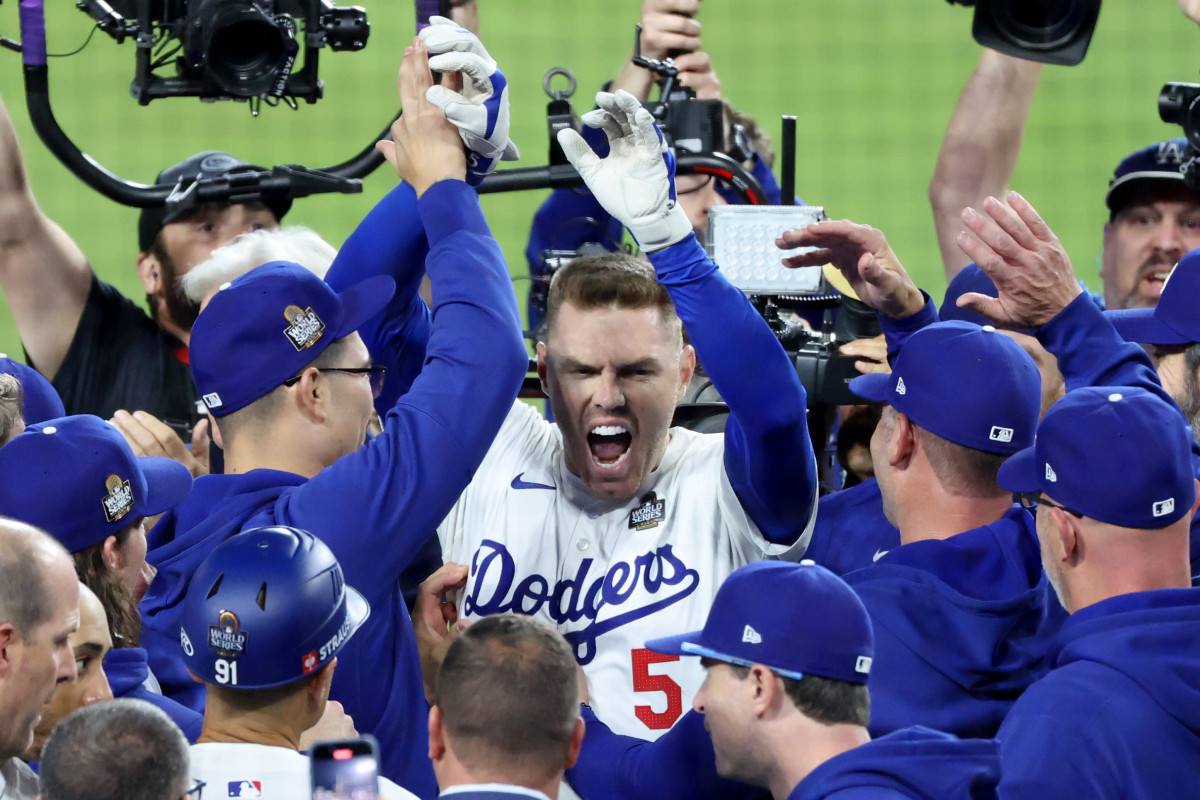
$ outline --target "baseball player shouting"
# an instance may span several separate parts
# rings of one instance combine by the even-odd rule
[[[601,160],[573,130],[559,135],[564,149],[596,198],[633,233],[651,263],[619,253],[580,259],[559,270],[549,291],[547,340],[537,346],[538,370],[557,424],[546,423],[529,406],[515,405],[473,480],[439,529],[445,558],[470,567],[458,611],[468,619],[509,611],[540,616],[558,624],[587,674],[599,716],[622,732],[653,739],[675,723],[704,677],[698,666],[645,650],[643,642],[663,630],[700,626],[719,584],[738,566],[767,557],[800,558],[809,540],[816,501],[816,464],[806,425],[804,388],[770,328],[705,255],[674,195],[674,161],[648,113],[629,93],[598,94],[598,108],[583,119],[609,136],[611,154]],[[732,413],[725,433],[705,435],[670,427],[673,409],[692,375],[698,355]],[[683,326],[695,348],[683,343]]]

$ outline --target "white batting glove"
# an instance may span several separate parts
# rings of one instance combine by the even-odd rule
[[[506,78],[476,36],[445,17],[432,16],[429,25],[419,35],[432,56],[429,61],[431,69],[443,72],[460,72],[463,76],[463,89],[460,94],[437,84],[426,91],[426,99],[442,111],[457,128],[469,152],[467,182],[476,186],[495,168],[500,160],[510,161],[519,159],[518,149],[509,139],[510,113]]]
[[[581,121],[591,127],[603,129],[610,143],[610,154],[601,160],[577,132],[568,128],[559,131],[558,140],[565,154],[600,204],[630,231],[643,251],[649,252],[667,247],[685,238],[693,230],[686,214],[677,202],[674,180],[675,158],[654,122],[652,115],[628,92],[619,89],[615,94],[600,92],[596,98],[598,109],[583,115]]]

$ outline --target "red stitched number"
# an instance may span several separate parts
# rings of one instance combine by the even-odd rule
[[[652,675],[649,671],[650,664],[679,661],[679,656],[662,655],[643,648],[631,650],[633,674],[633,688],[635,692],[663,692],[667,698],[667,707],[665,711],[655,712],[650,705],[635,705],[635,715],[651,730],[668,730],[682,714],[682,688],[667,675]]]

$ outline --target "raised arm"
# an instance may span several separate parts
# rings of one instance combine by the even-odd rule
[[[654,264],[658,280],[668,291],[711,380],[730,408],[731,416],[725,432],[725,471],[743,507],[769,541],[794,544],[806,531],[816,504],[816,463],[807,429],[805,391],[781,344],[743,295],[720,274],[715,264],[706,257],[674,195],[674,161],[650,115],[631,94],[598,94],[599,109],[584,116],[586,124],[603,129],[609,138],[610,155],[602,160],[575,131],[561,130],[558,141],[599,202],[627,227]]]
[[[42,212],[33,195],[12,120],[4,103],[0,99],[0,283],[13,314],[22,342],[34,366],[49,379],[53,379],[67,353],[84,308],[92,280],[92,271],[83,253],[62,229]]]
[[[1041,71],[1041,63],[1011,57],[985,48],[960,96],[945,133],[929,190],[929,196],[947,281],[969,262],[955,242],[961,227],[959,216],[965,207],[979,205],[988,195],[1003,196],[1018,159],[1024,130]]]
[[[413,187],[430,249],[425,268],[433,283],[435,303],[424,369],[386,416],[383,433],[368,446],[340,459],[291,494],[285,514],[297,520],[328,520],[340,530],[361,530],[359,538],[330,537],[350,583],[366,591],[387,589],[451,507],[482,460],[516,396],[528,365],[515,298],[505,260],[485,221],[476,192],[466,184],[466,158],[458,132],[424,96],[432,83],[423,45],[417,44],[405,54],[399,82],[405,112],[392,127],[395,142],[379,145],[402,178]],[[342,498],[338,519],[331,519],[327,508],[331,497]]]

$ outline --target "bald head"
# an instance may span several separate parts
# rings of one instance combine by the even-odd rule
[[[53,606],[49,576],[54,568],[65,565],[73,575],[74,569],[70,554],[58,541],[38,528],[12,519],[0,517],[0,624],[9,623],[19,631],[26,632],[49,620]]]

